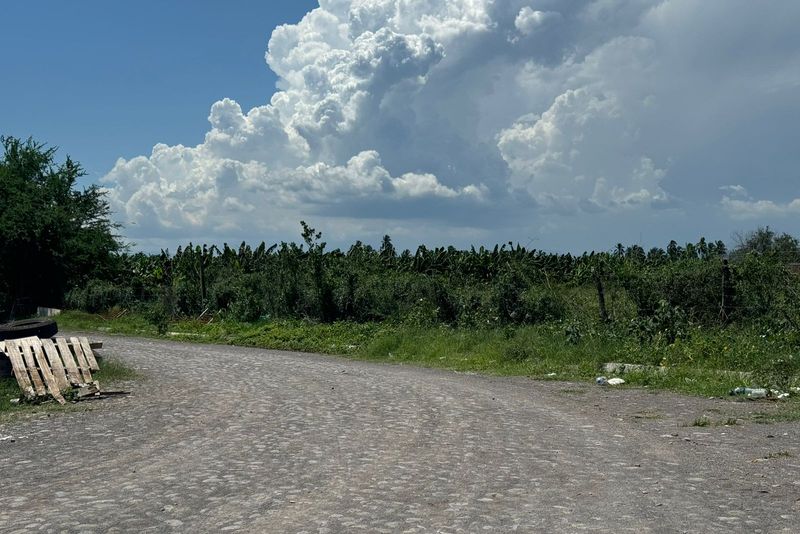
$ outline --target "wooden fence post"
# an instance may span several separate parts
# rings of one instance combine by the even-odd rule
[[[722,320],[724,324],[728,324],[731,319],[733,308],[734,287],[728,260],[724,258],[722,266],[722,298],[720,314]]]

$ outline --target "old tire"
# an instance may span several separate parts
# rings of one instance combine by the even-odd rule
[[[34,336],[42,338],[46,338],[53,337],[58,331],[57,323],[51,319],[26,319],[12,322],[0,325],[0,340],[11,339],[15,339]]]
[[[8,357],[4,353],[0,353],[0,378],[8,377],[12,376],[12,369],[10,361]]]

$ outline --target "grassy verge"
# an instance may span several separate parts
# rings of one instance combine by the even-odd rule
[[[8,421],[17,416],[24,415],[31,415],[39,413],[50,413],[79,410],[90,410],[91,406],[87,403],[74,404],[70,403],[62,406],[54,402],[50,402],[39,404],[13,404],[11,399],[18,399],[21,394],[13,377],[0,378],[0,424]]]
[[[67,312],[58,319],[62,328],[101,331],[110,333],[169,338],[179,340],[327,353],[367,360],[418,365],[485,374],[527,376],[540,379],[590,381],[600,374],[605,362],[621,362],[654,366],[658,371],[625,374],[630,385],[708,396],[724,396],[734,387],[744,385],[796,385],[798,365],[789,357],[775,359],[775,354],[785,354],[790,344],[782,337],[749,329],[697,330],[685,339],[672,343],[642,343],[630,336],[589,329],[577,335],[573,326],[558,323],[512,328],[461,329],[442,326],[423,327],[388,323],[347,323],[319,324],[301,321],[265,321],[254,323],[219,321],[209,324],[188,320],[171,322],[163,335],[141,317],[135,315],[112,319],[76,312]],[[800,403],[793,412],[792,419],[800,419]],[[795,406],[794,400],[784,404]]]

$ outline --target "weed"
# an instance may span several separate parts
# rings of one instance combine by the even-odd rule
[[[567,342],[573,345],[576,345],[580,343],[583,337],[582,327],[580,323],[576,321],[569,321],[565,326],[565,334]]]
[[[643,411],[637,413],[632,416],[637,419],[656,420],[663,419],[664,415],[656,412]]]
[[[758,383],[768,387],[777,389],[781,391],[788,391],[791,386],[793,386],[796,378],[800,373],[800,359],[794,358],[791,354],[786,356],[767,360],[767,361],[759,365],[754,375],[754,380]]]
[[[522,362],[531,359],[535,353],[531,347],[520,341],[514,341],[504,346],[502,354],[504,359],[511,362]]]
[[[10,401],[19,398],[21,393],[14,378],[12,377],[6,377],[4,378],[0,378],[0,412],[13,410],[18,407]]]
[[[708,418],[706,416],[703,416],[696,418],[691,425],[691,426],[698,427],[707,427],[711,425],[712,421]]]
[[[774,452],[766,455],[762,458],[766,460],[772,459],[785,458],[789,458],[795,456],[791,452],[786,450]]]
[[[94,373],[93,378],[101,382],[101,384],[111,382],[141,379],[142,375],[118,359],[114,358],[104,358],[100,370]]]
[[[782,422],[789,422],[800,421],[800,402],[795,400],[781,404],[774,411],[768,412],[758,412],[751,414],[750,419],[757,423],[768,424]]]

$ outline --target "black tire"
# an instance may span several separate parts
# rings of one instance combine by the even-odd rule
[[[4,353],[0,353],[0,378],[8,377],[12,376],[12,367],[9,359]]]
[[[46,338],[53,337],[58,331],[57,323],[51,319],[26,319],[12,322],[0,325],[0,340],[11,339],[15,339],[34,336],[42,338]]]

